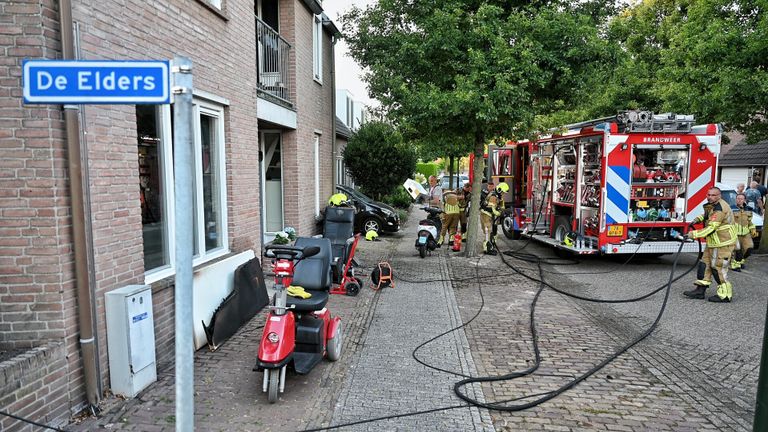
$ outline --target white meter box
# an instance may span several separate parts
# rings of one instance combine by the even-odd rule
[[[133,397],[150,384],[156,380],[156,368],[155,343],[151,289],[148,285],[131,285],[106,293],[106,307],[107,329],[111,385],[113,393],[127,397]]]

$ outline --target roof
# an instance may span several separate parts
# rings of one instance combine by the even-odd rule
[[[337,117],[335,117],[335,122],[336,134],[338,137],[347,138],[347,139],[351,137],[352,133],[352,131],[346,126],[342,120]]]
[[[730,167],[741,166],[747,167],[756,166],[768,166],[768,140],[752,144],[747,144],[744,140],[730,146],[733,146],[728,152],[720,157],[719,162],[720,166]]]

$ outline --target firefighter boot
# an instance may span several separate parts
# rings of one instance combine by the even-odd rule
[[[485,241],[483,245],[485,253],[485,254],[490,255],[497,255],[497,253],[493,244],[491,241]]]
[[[727,303],[731,302],[732,294],[732,285],[730,282],[726,282],[719,285],[717,291],[716,295],[710,296],[708,299],[709,302],[722,303]]]
[[[707,287],[696,284],[695,288],[694,289],[689,291],[685,291],[683,294],[687,297],[693,299],[704,299],[705,297]]]
[[[740,260],[736,259],[732,259],[730,265],[732,271],[737,272],[741,272],[741,269],[742,265]]]

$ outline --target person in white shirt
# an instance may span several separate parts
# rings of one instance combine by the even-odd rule
[[[436,207],[442,209],[443,207],[443,201],[442,203],[443,193],[442,189],[437,183],[437,178],[434,176],[430,176],[428,181],[429,181],[428,199],[427,203],[429,206]]]

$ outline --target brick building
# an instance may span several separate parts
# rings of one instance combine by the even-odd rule
[[[211,312],[222,298],[210,295],[209,280],[229,273],[250,253],[259,256],[264,243],[285,226],[294,226],[302,236],[316,233],[315,216],[332,189],[335,141],[333,44],[338,31],[316,0],[188,0],[155,1],[71,0],[75,56],[84,60],[141,59],[171,59],[176,55],[188,56],[193,62],[195,114],[195,260],[195,301]],[[69,0],[0,1],[0,140],[1,144],[0,209],[0,410],[56,426],[87,405],[79,316],[76,265],[73,240],[73,215],[67,139],[62,106],[23,104],[21,96],[21,63],[23,59],[62,59],[61,9],[69,8]],[[174,357],[174,239],[172,106],[88,105],[77,111],[84,181],[85,225],[89,246],[85,254],[93,312],[98,397],[110,387],[104,296],[108,292],[130,284],[149,284],[152,288],[157,367],[169,366]],[[26,430],[25,425],[9,418],[0,418],[1,430]]]

